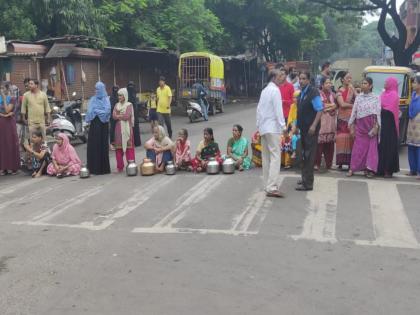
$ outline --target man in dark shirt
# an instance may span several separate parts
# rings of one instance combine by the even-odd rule
[[[300,96],[298,100],[298,112],[297,125],[300,130],[302,147],[302,157],[303,161],[302,168],[302,180],[298,182],[297,191],[309,191],[313,190],[314,176],[314,165],[318,143],[318,137],[320,126],[320,121],[323,108],[323,104],[319,94],[318,89],[310,85],[310,72],[302,72],[299,77],[300,86],[302,88]]]

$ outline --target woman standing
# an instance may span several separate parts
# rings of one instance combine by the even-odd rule
[[[48,165],[47,169],[47,173],[52,176],[57,176],[57,178],[61,178],[65,176],[75,175],[73,176],[79,175],[81,167],[81,161],[74,148],[70,143],[69,139],[67,135],[63,133],[59,133],[56,137],[56,143],[53,148],[52,156],[52,162]]]
[[[351,115],[356,92],[352,85],[352,77],[350,73],[346,73],[342,80],[343,85],[339,90],[337,94],[338,112],[337,126],[336,143],[336,163],[341,170],[343,166],[350,166],[353,142],[352,136],[350,134],[349,126],[348,122]]]
[[[95,86],[95,95],[89,100],[88,109],[86,116],[86,122],[90,124],[87,148],[87,164],[91,173],[97,175],[110,174],[109,151],[109,121],[111,114],[111,107],[104,83],[98,81]]]
[[[409,119],[407,139],[408,149],[408,155],[410,167],[410,173],[407,175],[413,176],[417,176],[416,178],[420,180],[420,122],[420,77],[418,74],[414,81],[414,90],[411,102],[409,108]]]
[[[248,148],[249,144],[248,140],[244,137],[242,137],[243,127],[237,124],[232,128],[233,137],[229,139],[227,146],[227,157],[232,158],[236,164],[236,168],[241,171],[250,169],[251,165],[251,160],[248,155]]]
[[[320,82],[321,86],[320,94],[324,107],[324,109],[321,118],[321,125],[318,140],[318,146],[316,159],[315,164],[315,170],[319,170],[321,163],[322,156],[323,154],[326,164],[326,168],[329,170],[332,166],[334,154],[334,147],[336,134],[337,124],[336,111],[335,96],[331,89],[332,85],[330,78],[323,77]]]
[[[110,97],[111,113],[113,113],[115,105],[119,102],[118,95],[119,86],[113,86],[112,90],[112,94]],[[111,150],[115,150],[115,149],[112,144],[115,140],[115,127],[116,121],[112,116],[111,114],[110,123],[110,136]]]
[[[20,159],[19,154],[19,142],[17,133],[16,124],[13,108],[15,107],[11,103],[11,97],[5,95],[5,91],[3,87],[1,87],[0,104],[0,175],[7,175],[9,170],[13,174],[15,174],[19,168],[19,163]]]
[[[367,77],[362,81],[362,93],[356,97],[349,123],[351,134],[355,136],[354,145],[352,151],[350,169],[347,176],[352,176],[355,171],[365,171],[365,175],[369,178],[373,177],[377,171],[378,165],[378,135],[381,124],[381,110],[379,98],[372,93],[373,82],[371,78]]]
[[[399,108],[400,99],[398,91],[398,83],[397,79],[393,77],[388,77],[385,82],[385,90],[381,95],[380,99],[381,103],[381,129],[380,138],[381,140],[378,147],[379,155],[378,175],[388,178],[392,177],[393,173],[399,172]]]
[[[133,107],[134,118],[133,129],[133,139],[135,147],[141,146],[141,138],[140,133],[139,122],[140,110],[139,105],[137,102],[136,92],[135,85],[133,81],[129,81],[127,85],[128,97],[127,101],[131,103]]]
[[[118,96],[119,102],[115,105],[112,116],[116,122],[115,126],[114,147],[116,151],[117,168],[118,172],[122,172],[124,168],[124,161],[123,159],[125,154],[127,162],[130,161],[135,161],[135,156],[133,134],[134,114],[133,110],[133,106],[128,100],[128,92],[126,88],[118,90]]]

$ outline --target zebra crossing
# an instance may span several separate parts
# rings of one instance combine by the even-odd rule
[[[11,224],[17,226],[52,227],[100,231],[115,229],[123,230],[134,235],[145,234],[216,234],[230,236],[264,236],[267,228],[265,222],[270,215],[270,223],[275,224],[272,214],[281,212],[286,218],[288,208],[285,204],[294,204],[305,211],[301,219],[301,229],[295,233],[287,233],[288,238],[295,241],[308,241],[329,243],[352,242],[357,245],[413,249],[420,249],[418,227],[420,222],[416,216],[411,222],[401,194],[406,187],[410,187],[412,201],[416,205],[415,199],[420,191],[420,183],[414,181],[394,180],[388,181],[338,177],[333,175],[316,177],[315,190],[307,193],[288,192],[287,199],[269,199],[261,189],[261,180],[259,172],[255,170],[250,172],[234,175],[220,175],[214,176],[187,174],[180,176],[161,176],[128,178],[120,176],[87,179],[67,178],[59,181],[45,177],[39,180],[25,180],[0,183],[0,223]],[[341,237],[339,228],[352,223],[339,221],[342,210],[340,199],[343,193],[352,194],[352,191],[343,191],[339,188],[342,183],[355,183],[362,187],[368,201],[359,211],[370,217],[373,238],[353,237]],[[292,173],[282,173],[281,181],[285,182],[296,181],[298,176]],[[361,195],[356,194],[354,200],[363,199]]]

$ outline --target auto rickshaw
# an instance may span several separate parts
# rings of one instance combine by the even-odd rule
[[[386,79],[391,76],[396,78],[398,81],[398,87],[400,98],[400,108],[399,112],[400,126],[399,125],[400,131],[399,133],[400,137],[400,144],[405,144],[406,142],[408,122],[408,109],[412,95],[412,81],[415,75],[414,71],[407,67],[385,66],[369,66],[364,69],[364,76],[372,78],[373,82],[373,93],[377,95],[381,94],[384,88],[384,84]]]
[[[192,87],[197,81],[201,82],[206,89],[208,94],[206,98],[209,103],[209,114],[214,114],[217,112],[223,113],[226,100],[226,92],[224,82],[224,64],[221,58],[213,54],[202,52],[191,52],[182,54],[179,59],[179,77],[178,100],[183,104],[185,109],[187,106],[187,102],[197,98]]]

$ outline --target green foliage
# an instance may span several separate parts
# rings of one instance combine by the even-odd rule
[[[339,50],[331,56],[331,60],[335,60],[345,58],[366,58],[379,59],[383,58],[382,53],[384,49],[384,45],[380,36],[377,30],[377,22],[372,22],[367,25],[363,26],[360,30],[353,31],[353,37],[358,41],[347,42],[343,41],[339,48]],[[397,32],[393,23],[391,19],[386,20],[386,27],[388,31],[392,34]]]
[[[239,54],[248,51],[257,51],[269,61],[276,61],[286,59],[319,59],[328,52],[330,54],[338,49],[337,41],[343,38],[343,32],[336,32],[343,24],[349,32],[354,29],[350,24],[360,22],[359,16],[328,12],[319,5],[311,6],[304,0],[120,0],[15,0],[10,4],[0,3],[0,32],[8,38],[26,39],[28,40],[68,34],[77,34],[93,36],[101,39],[109,45],[117,46],[136,47],[151,46],[176,51],[180,53],[187,51],[206,50],[221,54]]]

